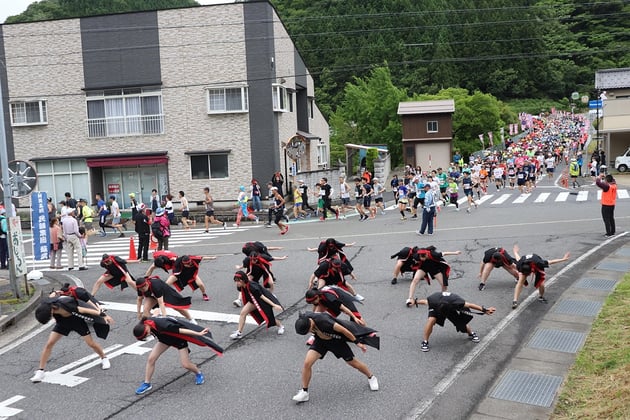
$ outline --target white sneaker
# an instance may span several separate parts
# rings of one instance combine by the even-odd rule
[[[279,335],[283,335],[285,331],[285,329],[284,325],[283,325],[279,327],[277,333]]]
[[[231,339],[233,340],[237,340],[241,338],[242,337],[242,333],[239,331],[234,331],[230,336]]]
[[[357,301],[361,302],[365,300],[365,299],[362,295],[358,294],[357,294],[354,296]]]
[[[30,378],[31,382],[35,383],[39,383],[40,382],[44,379],[45,373],[46,372],[42,369],[38,369],[40,370],[37,370],[32,378]]]
[[[101,359],[101,365],[103,370],[107,370],[110,369],[111,365],[111,364],[108,358],[106,357],[105,357]]]
[[[191,323],[195,325],[198,325],[198,321],[197,323],[196,319],[192,318],[189,320],[187,320]]]
[[[233,301],[233,305],[236,307],[242,307],[242,301],[240,297],[238,298],[237,299]]]
[[[297,402],[299,403],[308,401],[309,400],[309,396],[308,392],[301,389],[292,399]]]
[[[255,222],[255,224],[259,224],[259,219],[256,215]]]
[[[377,378],[374,375],[370,378],[368,378],[369,385],[371,390],[373,391],[377,391],[379,390],[379,386]]]

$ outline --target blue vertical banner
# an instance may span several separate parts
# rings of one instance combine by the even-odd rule
[[[34,260],[40,261],[50,259],[49,255],[50,233],[46,192],[38,192],[36,191],[31,194],[31,215],[33,239],[33,248]]]

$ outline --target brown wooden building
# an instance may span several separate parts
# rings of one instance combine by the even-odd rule
[[[413,167],[421,166],[423,171],[441,167],[446,168],[450,164],[452,153],[452,115],[455,110],[454,100],[447,100],[423,101],[403,102],[399,103],[398,113],[402,119],[402,135],[403,157],[404,163]]]

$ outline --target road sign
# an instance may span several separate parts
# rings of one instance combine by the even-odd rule
[[[602,108],[603,104],[603,101],[601,100],[589,100],[588,105],[589,109],[598,109]]]

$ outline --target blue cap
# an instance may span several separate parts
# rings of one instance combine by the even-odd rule
[[[240,191],[245,191],[245,187],[243,186],[241,186],[239,187]]]
[[[165,209],[160,207],[158,208],[157,208],[156,212],[156,216],[162,216],[164,214],[165,210]]]

